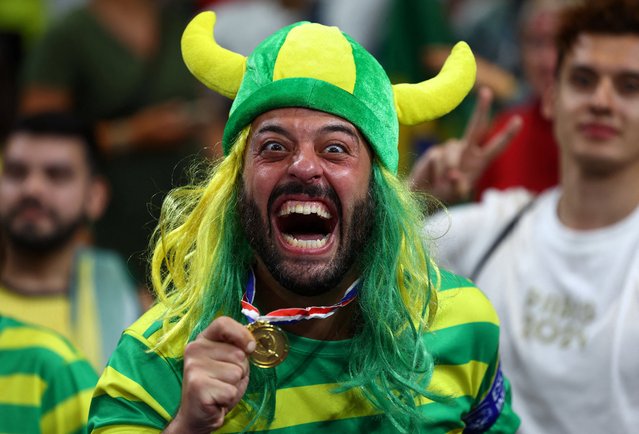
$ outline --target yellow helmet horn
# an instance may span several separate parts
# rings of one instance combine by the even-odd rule
[[[226,97],[234,99],[237,93],[243,78],[246,66],[246,57],[221,47],[215,40],[213,31],[217,17],[214,12],[208,11],[199,14],[191,21],[184,31],[181,42],[182,55],[186,65],[193,75],[208,87]]]
[[[453,48],[449,56],[437,76],[417,84],[409,84],[405,83],[393,85],[394,99],[399,122],[406,125],[414,125],[441,117],[455,108],[464,98],[472,88],[475,82],[476,68],[474,57],[468,45],[464,42],[458,42]]]

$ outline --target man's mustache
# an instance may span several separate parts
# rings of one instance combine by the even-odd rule
[[[35,209],[42,212],[48,216],[55,219],[57,215],[52,209],[48,207],[39,200],[35,198],[31,197],[26,197],[19,201],[14,207],[10,209],[7,215],[8,220],[12,220],[17,219],[19,215],[23,212],[31,209]]]

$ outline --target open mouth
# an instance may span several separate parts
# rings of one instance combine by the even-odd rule
[[[320,249],[326,245],[337,224],[337,220],[326,205],[322,202],[316,201],[300,201],[291,200],[284,202],[277,213],[277,226],[285,242],[293,247],[303,249]]]

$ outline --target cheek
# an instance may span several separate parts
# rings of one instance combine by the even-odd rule
[[[631,126],[633,133],[635,137],[639,134],[639,97],[636,97],[632,104],[628,107],[627,114],[628,121]]]
[[[51,199],[49,202],[49,206],[50,206],[58,211],[60,215],[67,216],[75,216],[82,212],[86,212],[89,206],[89,199],[87,189],[79,187],[75,187],[71,188],[63,188],[57,189],[51,193]]]
[[[5,181],[0,186],[0,209],[3,209],[7,203],[14,200],[15,196],[15,188],[11,188]]]
[[[365,200],[368,194],[371,175],[370,171],[363,171],[356,173],[345,173],[341,176],[337,175],[332,177],[331,182],[342,202],[342,206],[351,211],[357,203]]]
[[[243,178],[245,194],[256,202],[261,212],[265,211],[267,202],[274,185],[274,178],[273,174],[266,170],[253,167],[249,174],[245,173]]]

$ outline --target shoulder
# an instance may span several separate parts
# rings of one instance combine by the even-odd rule
[[[0,316],[0,357],[4,373],[19,373],[23,375],[16,380],[25,394],[39,389],[38,383],[46,385],[46,389],[41,392],[50,395],[48,399],[60,391],[68,397],[80,393],[87,404],[91,392],[97,381],[97,374],[82,353],[78,350],[65,338],[56,332],[47,328],[22,322],[5,317]],[[0,377],[5,375],[0,371]],[[80,402],[69,405],[74,406]]]
[[[79,249],[75,257],[76,270],[84,263],[89,263],[91,266],[91,270],[95,278],[111,283],[114,288],[118,289],[123,287],[129,290],[135,290],[135,285],[124,260],[117,252],[109,250],[91,247]]]
[[[524,188],[517,187],[504,190],[490,189],[486,190],[477,206],[487,211],[491,211],[497,214],[507,216],[514,214],[534,197],[534,193]]]
[[[67,339],[56,332],[47,328],[32,324],[26,323],[6,317],[0,316],[0,350],[10,348],[18,353],[22,350],[27,351],[31,351],[31,357],[36,357],[45,361],[49,368],[54,368],[63,365],[85,360],[83,356]]]
[[[467,407],[466,412],[478,404],[493,386],[498,371],[499,351],[499,320],[494,308],[488,299],[470,280],[440,268],[439,288],[436,292],[437,310],[430,330],[426,337],[427,345],[433,356],[435,365],[431,389],[448,396],[455,397]]]
[[[505,190],[489,189],[484,192],[480,201],[461,204],[452,206],[435,214],[427,220],[426,229],[434,236],[443,236],[447,229],[454,231],[469,230],[476,234],[476,227],[470,227],[460,223],[464,222],[475,221],[479,223],[483,221],[490,221],[492,226],[501,221],[506,221],[533,198],[534,194],[525,188],[512,188]]]
[[[107,274],[114,279],[119,278],[131,284],[132,282],[127,266],[120,254],[112,250],[100,249],[93,247],[84,247],[79,249],[76,255],[76,263],[79,263],[83,261],[90,261],[97,272]]]
[[[499,345],[499,318],[493,306],[483,292],[468,279],[445,270],[439,269],[440,278],[438,290],[435,292],[437,309],[430,331],[429,344],[432,349],[437,364],[470,366],[478,364],[483,365],[494,363],[497,357]]]
[[[158,346],[165,335],[167,325],[163,318],[167,308],[162,304],[156,304],[147,311],[131,325],[125,329],[109,364],[115,360],[121,360],[125,359],[136,360],[144,360],[148,361],[153,360],[159,363],[168,363],[172,365],[179,361],[183,356],[185,342],[180,342],[180,336]]]
[[[180,349],[175,349],[175,354],[171,354],[171,348],[180,348],[165,345],[161,351],[156,347],[163,330],[163,315],[166,307],[159,304],[149,310],[125,331],[100,378],[93,397],[89,422],[94,429],[112,425],[146,426],[161,429],[171,420],[179,405],[181,393],[182,374]],[[138,430],[131,427],[131,432]]]
[[[101,266],[112,267],[122,269],[126,267],[125,263],[121,256],[116,252],[108,249],[92,247],[85,247],[78,249],[76,259],[88,258],[93,260]]]
[[[129,327],[124,331],[124,335],[129,336],[139,341],[145,348],[153,348],[161,338],[165,329],[164,327],[163,318],[167,308],[162,304],[156,304],[147,311]]]
[[[517,213],[521,209],[533,198],[533,194],[521,187],[502,191],[496,190],[487,190],[483,196],[481,202],[458,205],[429,217],[424,227],[424,238],[432,244],[431,252],[438,262],[460,274],[469,275],[479,259],[500,232]]]
[[[445,269],[439,268],[439,284],[436,292],[437,302],[437,313],[431,330],[441,330],[452,327],[467,326],[472,326],[479,323],[488,324],[499,327],[498,317],[491,303],[481,290],[469,279],[453,273]]]

